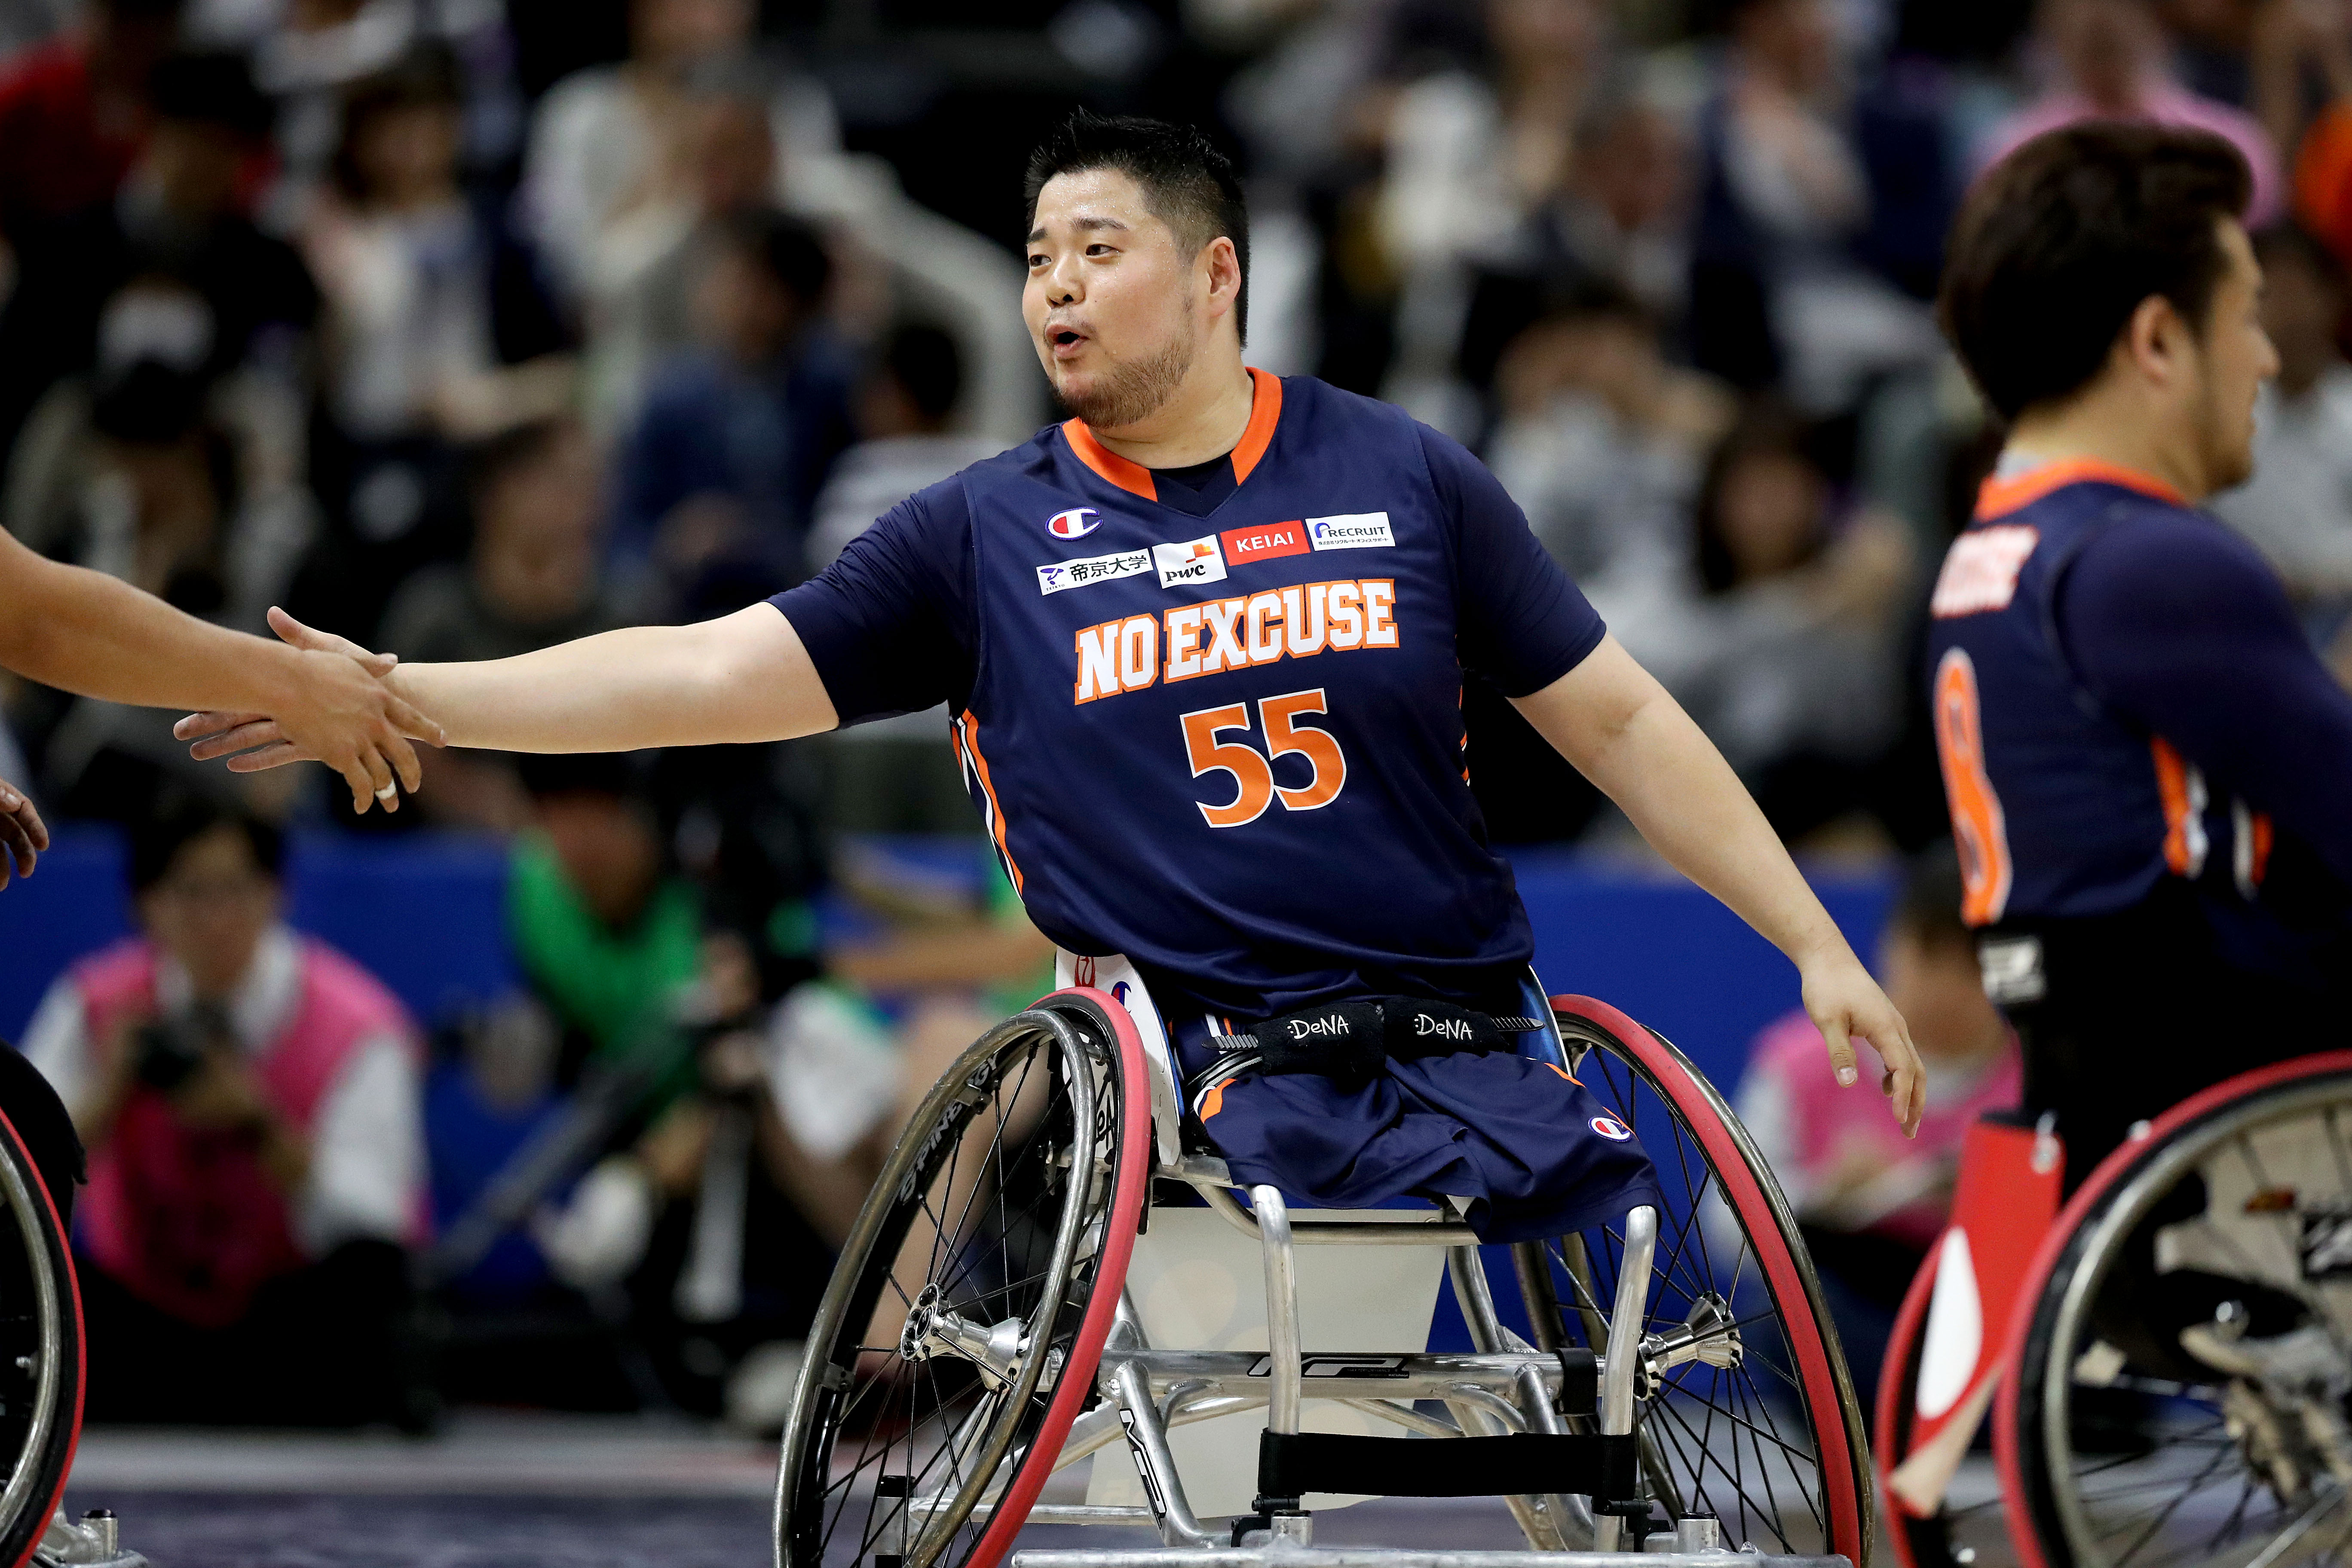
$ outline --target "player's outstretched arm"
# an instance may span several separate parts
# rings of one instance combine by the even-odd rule
[[[402,665],[387,679],[396,691],[439,723],[449,745],[516,752],[565,752],[772,741],[830,730],[837,723],[832,703],[795,630],[773,607],[762,603],[718,619],[688,626],[627,627],[498,661]],[[267,713],[215,711],[190,715],[174,731],[200,761],[228,755],[232,770],[251,773],[299,759],[299,752]],[[296,647],[373,658],[356,644],[273,616],[278,634]]]
[[[1854,954],[1726,761],[1664,688],[1610,637],[1569,674],[1514,704],[1557,750],[1615,803],[1669,863],[1724,902],[1790,958],[1800,969],[1804,1005],[1823,1036],[1842,1084],[1856,1081],[1853,1037],[1868,1039],[1885,1067],[1881,1085],[1906,1134],[1915,1133],[1924,1108],[1924,1078],[1905,1022]]]
[[[390,657],[356,662],[337,653],[300,650],[203,622],[104,574],[47,560],[0,531],[0,667],[75,694],[142,706],[222,708],[273,713],[304,755],[331,765],[352,788],[355,811],[380,798],[389,810],[396,805],[395,773],[413,789],[422,775],[408,737],[439,742],[438,731],[379,679],[397,662]]]

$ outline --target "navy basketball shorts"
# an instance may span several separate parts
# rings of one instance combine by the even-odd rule
[[[1307,1206],[1368,1209],[1403,1197],[1465,1200],[1467,1222],[1483,1241],[1499,1243],[1555,1237],[1619,1219],[1632,1205],[1661,1204],[1654,1169],[1632,1131],[1563,1068],[1507,1051],[1390,1060],[1386,1073],[1351,1089],[1318,1074],[1248,1075],[1209,1086],[1195,1104],[1204,1130],[1241,1185],[1270,1184]],[[1213,1059],[1205,1022],[1192,1019],[1170,1031],[1189,1075]]]

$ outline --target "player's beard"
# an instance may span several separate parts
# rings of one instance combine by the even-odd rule
[[[2203,382],[2200,414],[2197,425],[2208,493],[2217,493],[2240,486],[2252,476],[2254,465],[2251,407],[2223,407],[2222,388],[2209,368]]]
[[[1135,424],[1155,413],[1172,397],[1188,374],[1195,356],[1192,331],[1179,329],[1165,344],[1147,357],[1121,364],[1096,379],[1083,393],[1058,386],[1056,392],[1068,410],[1092,428],[1115,430]]]

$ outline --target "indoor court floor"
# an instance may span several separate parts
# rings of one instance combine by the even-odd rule
[[[122,1541],[161,1568],[762,1568],[769,1563],[772,1444],[636,1419],[462,1412],[435,1437],[106,1428],[84,1434],[67,1501],[73,1511],[109,1506],[120,1516]],[[1390,1500],[1318,1514],[1320,1542],[1462,1549],[1514,1549],[1521,1544],[1507,1513],[1495,1502]],[[1150,1545],[1143,1533],[1046,1526],[1024,1532],[1024,1545]],[[1991,1496],[1990,1463],[1973,1459],[1955,1489],[1958,1497]],[[1977,1568],[2007,1568],[1992,1552],[1980,1552]]]

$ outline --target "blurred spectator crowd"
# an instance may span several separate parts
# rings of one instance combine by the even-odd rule
[[[6,0],[0,29],[0,522],[35,549],[120,575],[195,614],[259,632],[268,605],[410,659],[495,658],[615,626],[720,615],[800,581],[902,496],[1024,437],[1053,414],[1018,312],[1021,158],[1076,103],[1196,121],[1236,156],[1254,205],[1253,363],[1395,401],[1484,456],[1623,641],[1698,717],[1794,844],[1916,854],[1946,831],[1917,664],[1927,580],[1998,449],[1931,319],[1945,228],[1972,174],[2028,135],[2084,116],[2140,116],[2211,128],[2248,155],[2281,377],[2263,395],[2258,478],[2215,508],[2272,556],[2337,667],[2352,672],[2352,371],[2342,352],[2352,230],[2352,7],[2344,0]],[[223,1415],[226,1373],[199,1387],[158,1369],[340,1351],[271,1325],[330,1321],[389,1345],[364,1407],[256,1411],[254,1418],[429,1420],[416,1345],[439,1344],[446,1384],[481,1397],[685,1405],[772,1421],[790,1351],[902,1099],[1030,984],[1045,950],[1002,888],[874,876],[859,835],[972,830],[938,714],[777,747],[562,762],[435,752],[410,810],[356,820],[309,769],[235,779],[189,763],[160,715],[12,684],[0,767],[53,814],[125,826],[143,935],[61,979],[27,1039],[95,1150],[92,1333],[156,1348],[92,1397],[97,1413]],[[276,913],[281,826],[397,832],[429,824],[513,835],[510,926],[530,994],[471,1018],[420,1021]],[[1623,842],[1624,825],[1488,690],[1466,693],[1473,777],[1497,842]],[[857,940],[822,937],[810,910],[828,896],[863,910]],[[179,1130],[134,1160],[107,1152],[141,1121]],[[229,1254],[187,1252],[226,1226]]]

